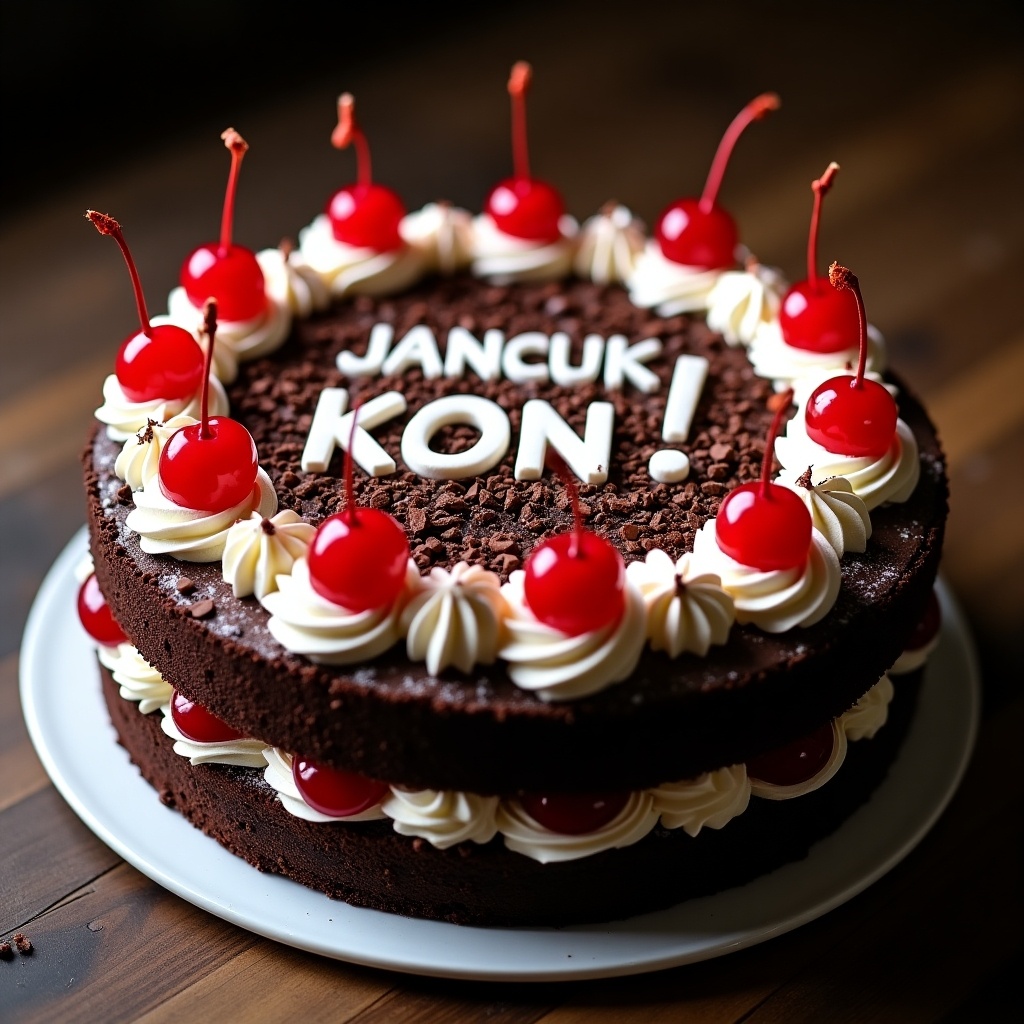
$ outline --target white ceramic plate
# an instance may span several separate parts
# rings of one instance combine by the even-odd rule
[[[69,544],[45,578],[27,623],[21,656],[21,695],[30,737],[53,783],[86,825],[128,862],[157,883],[216,916],[282,943],[345,961],[423,975],[473,979],[546,981],[636,974],[711,958],[756,944],[813,920],[859,893],[908,855],[942,813],[962,776],[975,740],[980,702],[979,676],[969,634],[948,588],[938,585],[944,624],[939,647],[930,662],[910,734],[886,781],[869,801],[832,836],[816,845],[805,859],[739,888],[617,923],[557,929],[484,929],[410,919],[347,906],[279,877],[261,874],[162,805],[117,743],[102,699],[92,647],[77,620],[75,567],[87,553],[84,529]]]

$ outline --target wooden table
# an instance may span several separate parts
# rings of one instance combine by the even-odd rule
[[[0,530],[5,584],[0,610],[0,940],[24,931],[36,949],[0,963],[0,1019],[13,1021],[122,1020],[539,1021],[992,1021],[1021,1013],[1021,760],[1024,599],[1024,318],[1021,284],[1024,274],[1024,96],[1020,23],[1010,6],[991,2],[945,19],[934,5],[901,15],[875,5],[803,12],[718,3],[702,13],[640,2],[614,17],[577,3],[423,25],[391,49],[374,42],[328,67],[319,46],[301,87],[284,93],[269,74],[248,74],[250,102],[196,107],[193,128],[160,138],[161,107],[153,107],[145,150],[120,109],[93,108],[109,137],[106,162],[89,146],[65,158],[57,185],[2,214],[3,372],[0,376]],[[376,172],[415,206],[442,195],[471,208],[509,167],[504,75],[520,56],[535,63],[531,137],[536,172],[563,187],[572,211],[584,216],[612,197],[625,201],[650,223],[670,199],[699,189],[720,131],[743,102],[767,87],[781,92],[784,108],[742,140],[722,194],[753,250],[795,279],[801,277],[812,180],[834,158],[843,167],[826,209],[821,259],[840,258],[861,276],[870,317],[886,333],[893,365],[917,387],[938,424],[949,456],[953,497],[943,572],[971,622],[983,669],[984,712],[978,747],[962,786],[936,827],[907,859],[863,894],[810,925],[740,953],[651,975],[583,983],[503,984],[445,982],[355,967],[277,945],[209,916],[139,875],[91,834],[51,786],[27,738],[17,695],[17,652],[24,617],[44,571],[83,519],[77,453],[118,343],[132,328],[133,306],[119,257],[80,220],[86,206],[107,210],[124,222],[154,312],[160,311],[184,253],[217,232],[226,162],[216,134],[233,122],[252,144],[241,183],[236,239],[257,248],[294,234],[352,172],[351,159],[327,146],[336,92],[354,90],[373,144]],[[86,105],[54,112],[80,126]],[[185,54],[185,74],[202,74],[201,56]]]

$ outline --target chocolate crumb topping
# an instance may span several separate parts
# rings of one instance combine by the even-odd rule
[[[181,594],[186,595],[192,592],[196,588],[194,583],[189,577],[184,576],[179,577],[175,585],[175,589]]]
[[[213,601],[209,599],[204,599],[192,605],[189,610],[193,619],[200,619],[206,617],[212,614],[215,609],[215,605]]]
[[[269,536],[274,536],[276,529],[272,521],[268,518],[263,518],[260,523],[260,527],[263,533]]]

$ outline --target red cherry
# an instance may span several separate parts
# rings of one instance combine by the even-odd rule
[[[203,308],[207,298],[216,299],[221,318],[231,321],[241,321],[256,318],[264,313],[268,304],[263,273],[254,254],[246,248],[232,244],[232,230],[237,182],[243,157],[249,145],[232,127],[220,135],[232,158],[222,215],[220,242],[201,245],[186,258],[181,271],[180,282],[193,306]]]
[[[763,571],[795,569],[805,564],[811,542],[812,522],[805,505],[793,491],[774,483],[763,489],[760,481],[739,486],[729,493],[720,506],[716,523],[716,536],[719,548],[737,562]]]
[[[941,627],[941,611],[937,595],[934,589],[930,593],[924,616],[911,635],[905,648],[910,651],[920,650],[929,644],[937,635]]]
[[[354,247],[371,249],[380,252],[388,252],[399,248],[404,244],[399,228],[406,211],[401,200],[393,190],[378,184],[355,184],[342,188],[333,195],[327,207],[334,237],[340,242]]]
[[[733,266],[736,262],[735,251],[738,240],[738,232],[732,217],[715,202],[732,151],[740,135],[751,122],[762,118],[780,106],[779,96],[767,92],[748,103],[731,122],[718,147],[700,199],[684,198],[670,205],[662,214],[655,226],[655,236],[665,258],[684,265],[706,269],[716,269]]]
[[[852,457],[880,457],[888,451],[895,435],[898,416],[895,401],[882,385],[864,376],[867,356],[866,318],[858,279],[846,268],[834,262],[830,267],[829,276],[832,286],[840,291],[851,290],[854,295],[859,317],[859,360],[856,376],[843,375],[828,379],[815,389],[805,407],[805,425],[809,437],[830,452]]]
[[[182,328],[172,325],[151,326],[138,272],[119,223],[108,215],[89,209],[85,215],[101,234],[113,237],[121,250],[130,274],[142,331],[125,339],[118,353],[115,370],[119,385],[130,402],[146,402],[161,399],[183,399],[194,395],[203,377],[203,352],[192,336]]]
[[[159,482],[162,491],[167,498],[182,507],[213,512],[224,511],[246,500],[253,492],[258,470],[258,454],[251,435],[240,423],[227,417],[209,417],[204,435],[203,423],[181,427],[169,438],[161,452],[159,460]]]
[[[721,504],[716,521],[716,541],[722,551],[737,562],[763,571],[795,569],[804,565],[811,545],[812,523],[810,515],[802,500],[793,491],[769,481],[776,438],[784,415],[792,402],[793,390],[776,396],[777,406],[766,442],[760,481],[741,485],[730,491]]]
[[[855,376],[844,375],[829,379],[816,388],[808,401],[805,412],[806,432],[811,439],[831,452],[852,457],[880,457],[889,450],[896,430],[897,412],[892,396],[882,385],[868,378],[859,381]]]
[[[791,287],[783,298],[779,315],[782,336],[787,345],[803,350],[821,353],[832,353],[856,347],[859,336],[859,323],[855,297],[850,291],[838,292],[820,277],[816,282],[801,281]]]
[[[243,734],[233,729],[202,705],[188,699],[175,689],[170,702],[171,717],[178,730],[186,737],[197,742],[206,743],[222,742],[240,738]]]
[[[808,238],[807,261],[808,275],[806,280],[794,284],[783,297],[780,313],[780,327],[785,343],[799,349],[822,353],[831,353],[854,347],[858,344],[860,329],[855,295],[834,289],[817,276],[817,247],[823,199],[830,189],[840,166],[832,161],[821,177],[811,183],[814,200]]]
[[[80,586],[77,597],[77,609],[81,624],[90,637],[99,644],[112,647],[127,641],[127,637],[114,619],[106,600],[100,589],[95,574],[90,574]]]
[[[511,236],[541,243],[549,243],[561,238],[560,221],[565,212],[565,205],[560,193],[551,185],[530,175],[526,120],[526,94],[532,78],[532,67],[526,62],[521,61],[514,64],[507,86],[512,102],[512,143],[515,172],[513,176],[498,183],[489,194],[485,203],[485,211],[494,221],[499,230]]]
[[[120,387],[129,401],[138,403],[159,400],[183,400],[191,397],[198,391],[202,378],[204,361],[202,351],[194,337],[182,328],[171,324],[150,327],[149,333],[140,332],[127,338],[121,347],[116,358],[115,371]]]
[[[781,786],[792,786],[809,781],[819,774],[828,763],[833,753],[835,739],[831,723],[826,723],[807,736],[778,749],[747,761],[747,773],[750,778]]]
[[[529,815],[542,826],[554,832],[569,835],[579,835],[596,831],[614,819],[627,804],[629,793],[611,793],[607,794],[524,794],[520,796],[520,803]]]
[[[295,784],[306,803],[316,811],[334,817],[351,817],[376,805],[389,791],[388,785],[357,774],[339,770],[295,757],[292,763],[292,773]]]
[[[326,210],[335,240],[355,247],[372,249],[378,252],[388,252],[402,247],[403,243],[399,228],[406,211],[402,202],[396,193],[384,186],[373,183],[369,145],[365,135],[355,118],[354,98],[346,92],[338,98],[338,123],[332,134],[332,145],[343,150],[353,143],[356,148],[358,175],[358,182],[342,188],[331,197]]]
[[[318,527],[307,556],[312,588],[324,598],[353,612],[390,606],[403,588],[410,551],[407,537],[401,525],[388,514],[376,509],[356,509],[351,504],[346,510],[328,517]]]

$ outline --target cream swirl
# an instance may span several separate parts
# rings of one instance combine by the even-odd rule
[[[737,620],[742,624],[751,623],[769,633],[781,633],[797,626],[809,626],[823,618],[833,606],[838,595],[841,581],[839,560],[827,539],[816,531],[811,531],[812,540],[805,565],[790,570],[761,570],[738,562],[721,550],[716,540],[716,520],[710,519],[698,532],[695,539],[693,557],[696,571],[717,574],[721,579],[723,588],[734,598]]]
[[[751,260],[745,271],[723,271],[709,293],[706,322],[709,328],[720,333],[729,345],[750,345],[761,327],[776,320],[787,284],[780,271]]]
[[[670,829],[683,828],[688,835],[695,837],[704,827],[719,829],[735,817],[745,812],[748,807],[751,789],[745,766],[741,764],[706,772],[694,779],[664,784],[650,790],[654,809],[660,816],[662,825]]]
[[[189,759],[192,765],[216,763],[256,768],[262,768],[265,763],[263,752],[265,745],[264,741],[241,737],[236,739],[207,742],[198,741],[184,735],[177,727],[171,715],[169,706],[164,705],[161,723],[161,730],[174,741],[173,749],[176,754]]]
[[[127,528],[139,534],[141,549],[150,554],[168,554],[182,561],[195,562],[214,562],[222,557],[229,530],[234,523],[256,511],[262,517],[271,517],[277,511],[277,497],[269,478],[263,470],[258,469],[256,482],[249,496],[238,504],[220,512],[191,509],[177,505],[163,494],[158,482],[135,494],[135,506],[126,519]]]
[[[302,258],[324,281],[333,297],[340,298],[349,295],[363,295],[380,296],[398,293],[416,282],[425,272],[422,251],[407,244],[395,250],[382,252],[369,248],[352,246],[337,240],[334,236],[330,220],[326,214],[321,214],[308,226],[299,232],[299,247]]]
[[[832,750],[826,762],[818,772],[810,778],[800,782],[788,785],[782,785],[759,779],[754,775],[749,775],[752,795],[769,800],[786,800],[802,796],[821,788],[837,773],[845,759],[847,748],[846,733],[837,720],[833,720],[831,724],[832,740]]]
[[[687,552],[676,563],[661,549],[652,549],[643,562],[635,561],[626,568],[627,577],[637,588],[643,597],[646,609],[647,635],[652,651],[664,650],[672,659],[687,651],[704,658],[712,644],[724,644],[735,619],[733,600],[722,588],[720,579],[716,575],[695,573],[691,555]]]
[[[571,700],[597,692],[626,679],[635,668],[646,639],[644,598],[627,578],[624,592],[625,604],[623,615],[613,624],[575,636],[570,636],[537,620],[526,605],[523,589],[524,572],[516,569],[501,591],[511,609],[505,624],[509,639],[498,655],[508,663],[508,675],[518,687],[534,692],[545,701]]]
[[[819,352],[798,348],[785,343],[778,318],[759,326],[748,350],[748,357],[757,375],[772,380],[777,390],[783,390],[791,385],[800,390],[799,399],[803,394],[805,381],[814,381],[814,386],[838,372],[843,372],[858,363],[859,351],[857,346],[832,352]],[[882,336],[872,325],[868,325],[868,342],[867,371],[879,374],[883,373],[887,363],[885,342]]]
[[[143,659],[136,648],[128,643],[121,643],[115,648],[99,646],[97,652],[99,660],[111,673],[114,680],[120,687],[119,692],[123,699],[137,702],[141,714],[148,714],[168,704],[174,690],[153,666]]]
[[[843,477],[831,477],[815,485],[811,483],[812,472],[810,466],[797,480],[780,479],[779,483],[794,491],[806,505],[811,516],[813,527],[827,539],[838,557],[842,557],[845,551],[864,552],[872,530],[870,515],[864,501],[854,493],[852,485]]]
[[[150,420],[135,436],[127,440],[115,462],[115,474],[134,491],[142,490],[158,473],[160,454],[169,437],[181,427],[200,422],[191,416],[182,414],[173,417],[165,423]]]
[[[650,240],[638,258],[629,284],[630,298],[634,305],[643,308],[653,308],[660,317],[671,317],[682,313],[707,310],[710,293],[722,274],[723,270],[707,270],[674,262],[663,255],[657,240]]]
[[[311,822],[324,823],[343,821],[350,822],[382,819],[386,817],[382,810],[380,802],[365,810],[354,815],[342,817],[328,815],[314,809],[303,798],[294,780],[293,771],[293,755],[276,747],[264,747],[259,768],[265,764],[264,777],[267,783],[275,790],[284,809],[294,816]]]
[[[848,740],[855,741],[873,738],[888,719],[888,709],[894,695],[893,685],[887,674],[883,674],[879,680],[848,710],[839,718],[839,723]]]
[[[270,614],[268,628],[278,643],[291,652],[308,656],[311,660],[326,664],[350,664],[371,659],[393,646],[401,635],[399,621],[404,602],[418,591],[420,584],[419,572],[410,558],[403,592],[392,606],[353,612],[324,598],[312,588],[307,560],[303,557],[295,561],[290,574],[277,577],[277,589],[262,598],[262,604]]]
[[[559,224],[560,236],[552,242],[537,242],[512,236],[500,230],[490,215],[481,213],[473,221],[473,258],[471,269],[474,275],[500,285],[516,282],[531,282],[557,280],[568,276],[571,271],[578,226],[570,216],[563,216]]]
[[[102,388],[103,404],[95,410],[95,417],[107,425],[107,435],[112,440],[123,442],[133,438],[148,425],[149,421],[164,423],[172,418],[183,414],[198,420],[201,414],[201,387],[192,395],[183,399],[166,399],[158,398],[141,402],[134,402],[128,399],[121,387],[115,374],[109,374],[105,380]],[[228,415],[229,403],[225,390],[214,374],[210,374],[209,411],[211,416]],[[167,322],[167,318],[155,317],[151,323]]]
[[[916,438],[906,423],[899,418],[891,446],[882,456],[848,456],[830,452],[807,435],[804,410],[801,406],[797,413],[787,424],[785,433],[776,439],[775,454],[783,468],[778,479],[780,483],[792,484],[805,472],[808,466],[812,466],[812,480],[815,484],[834,476],[845,477],[870,511],[886,502],[900,503],[908,499],[916,487],[920,474],[920,463]]]
[[[599,213],[587,219],[580,229],[573,265],[577,275],[600,285],[617,283],[626,285],[632,277],[639,255],[643,252],[646,242],[643,227],[626,206],[609,202]]]
[[[645,791],[630,793],[623,809],[613,820],[593,831],[574,835],[554,832],[546,828],[529,815],[518,799],[501,800],[497,814],[497,825],[507,848],[541,863],[564,862],[583,858],[605,850],[625,847],[637,842],[650,832],[659,818],[651,794]]]
[[[937,634],[920,647],[905,650],[887,672],[891,675],[900,675],[909,673],[923,667],[940,642],[940,633]]]
[[[477,664],[487,665],[495,662],[500,644],[502,621],[508,613],[498,577],[493,573],[463,561],[456,564],[450,572],[438,567],[433,568],[428,576],[420,580],[420,590],[403,609],[399,629],[407,635],[407,654],[412,661],[425,661],[428,672],[435,676],[450,665],[467,674]]]
[[[282,265],[284,261],[280,250],[265,250],[255,255],[263,274],[267,308],[257,316],[243,321],[218,318],[213,363],[215,376],[226,385],[236,380],[239,363],[262,357],[278,349],[290,332],[292,320],[289,278]],[[193,305],[183,287],[171,290],[168,300],[169,319],[197,337],[199,344],[205,351],[207,343],[204,309]],[[269,267],[274,273],[268,274]]]
[[[400,225],[400,232],[403,238],[411,247],[419,252],[426,271],[449,275],[469,267],[473,254],[473,219],[469,212],[445,202],[428,203],[420,210],[406,215]]]
[[[294,511],[285,509],[268,519],[255,512],[231,526],[226,537],[222,560],[223,579],[231,585],[235,597],[244,597],[254,594],[260,600],[277,588],[277,576],[291,573],[295,560],[305,556],[316,530],[314,526],[302,520]]]
[[[496,814],[499,798],[455,791],[406,791],[392,786],[391,794],[382,803],[382,812],[392,819],[394,830],[400,834],[425,839],[438,849],[446,849],[462,842],[471,841],[480,844],[488,843],[497,833]]]
[[[264,275],[267,293],[277,302],[289,309],[293,317],[305,319],[313,314],[327,309],[330,303],[330,295],[322,277],[306,262],[301,253],[290,244],[283,242],[280,247],[263,250],[257,253],[257,258]]]

